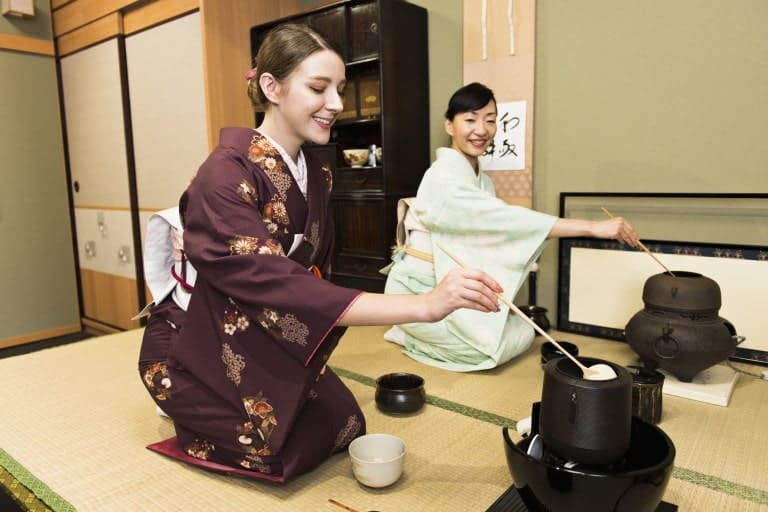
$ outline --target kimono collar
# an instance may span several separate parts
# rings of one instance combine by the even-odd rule
[[[307,197],[307,166],[305,157],[302,149],[300,148],[298,156],[298,161],[294,162],[293,160],[279,143],[265,133],[254,130],[260,135],[267,139],[271,145],[276,148],[285,162],[305,198]]]
[[[455,149],[447,147],[441,147],[436,150],[437,159],[455,168],[463,178],[472,180],[472,182],[478,185],[482,185],[483,181],[482,178],[485,173],[480,167],[477,174],[465,156]]]
[[[300,151],[298,161],[299,162],[295,162],[288,156],[286,151],[275,141],[266,135],[254,129],[234,127],[221,128],[220,135],[220,144],[226,146],[234,148],[247,154],[255,134],[266,139],[270,146],[277,150],[283,160],[290,171],[305,198],[307,191],[307,166],[303,151]]]

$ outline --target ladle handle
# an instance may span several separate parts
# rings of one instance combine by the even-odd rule
[[[674,273],[662,262],[638,239],[638,246],[645,252],[654,259],[657,263],[663,267],[665,271],[671,275],[672,277],[676,277]],[[601,206],[601,210],[610,218],[613,219],[614,215],[605,208]]]
[[[554,345],[566,356],[572,360],[582,371],[585,375],[591,371],[549,335],[529,317],[524,313],[511,301],[502,294],[496,292],[496,296],[503,302],[517,315],[534,328],[534,330],[543,336]],[[443,247],[437,244],[437,247],[453,260],[459,267],[467,269],[467,267],[459,258],[452,254]]]

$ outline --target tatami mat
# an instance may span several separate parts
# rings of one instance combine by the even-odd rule
[[[382,340],[383,328],[353,328],[347,333],[330,362],[348,384],[366,413],[369,432],[389,432],[404,438],[408,447],[405,476],[393,486],[382,490],[366,489],[355,482],[347,455],[339,454],[316,470],[282,486],[208,473],[176,462],[144,449],[147,444],[174,435],[169,420],[156,416],[153,405],[139,381],[136,365],[141,330],[106,336],[0,361],[3,389],[0,400],[4,418],[0,425],[0,447],[38,482],[62,499],[53,510],[103,511],[172,510],[240,510],[341,511],[327,501],[331,497],[362,511],[485,511],[512,482],[504,458],[500,426],[529,415],[531,403],[539,399],[543,374],[538,359],[538,341],[529,353],[501,369],[473,374],[460,374],[430,368],[403,356],[398,347]],[[662,426],[678,447],[675,472],[664,500],[680,505],[680,510],[768,511],[768,466],[764,456],[768,438],[768,382],[742,377],[727,408],[665,396]],[[417,414],[400,417],[387,416],[375,409],[373,381],[379,375],[393,371],[410,371],[424,376],[430,404]],[[578,344],[582,353],[626,363],[634,358],[625,344],[568,335],[562,336]]]

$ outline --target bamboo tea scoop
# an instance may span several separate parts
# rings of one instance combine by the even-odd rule
[[[556,347],[582,370],[584,379],[597,381],[610,380],[616,378],[617,374],[609,365],[601,363],[587,367],[569,352],[562,347],[559,343],[550,336],[510,300],[500,293],[496,293],[497,297],[509,307],[513,312],[530,325]],[[468,268],[462,261],[438,244],[437,247],[453,260],[460,268]]]
[[[333,504],[348,511],[349,512],[359,512],[358,510],[351,507],[329,497],[328,501]],[[378,512],[376,511],[367,511],[370,512]]]
[[[672,277],[676,277],[674,273],[651,252],[642,242],[638,240],[639,247],[655,260],[658,264],[662,266],[666,272],[670,274]],[[614,215],[605,208],[601,206],[601,210],[610,218],[614,218]]]

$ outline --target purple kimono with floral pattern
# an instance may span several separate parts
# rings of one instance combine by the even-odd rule
[[[169,298],[154,308],[144,336],[139,363],[142,380],[159,406],[174,420],[180,447],[192,457],[286,478],[312,469],[365,431],[364,418],[352,394],[325,364],[345,330],[335,324],[361,292],[332,285],[328,279],[332,254],[333,230],[330,202],[331,170],[307,154],[308,183],[306,200],[278,151],[265,137],[250,129],[226,128],[221,131],[220,144],[201,167],[179,203],[184,226],[184,251],[198,273],[189,308],[185,313]],[[296,234],[303,234],[303,242],[287,257]],[[311,266],[326,279],[318,279]]]

